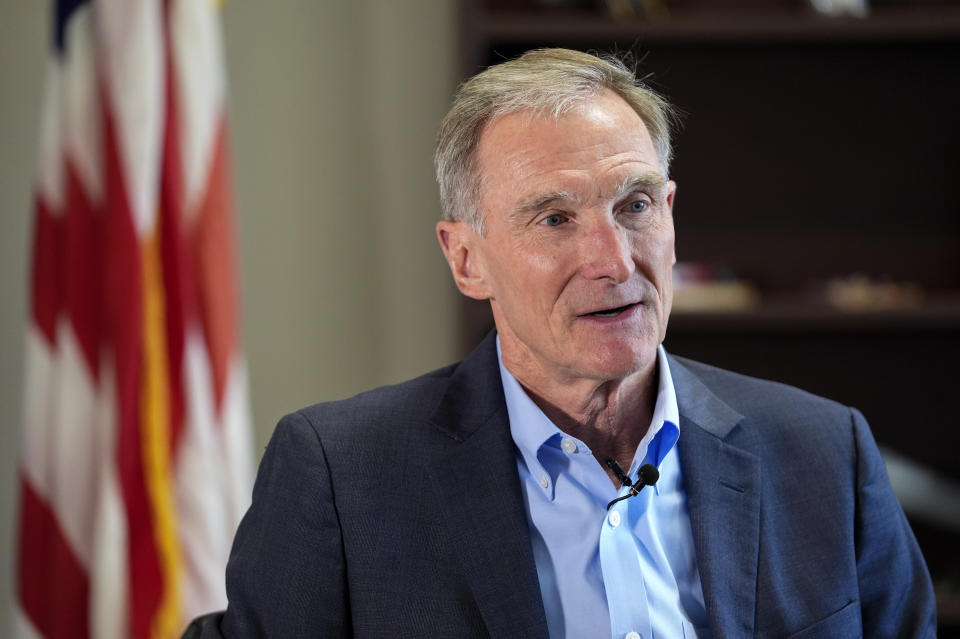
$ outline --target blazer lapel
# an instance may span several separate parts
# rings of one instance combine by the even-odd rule
[[[452,544],[460,558],[466,577],[491,637],[547,637],[548,632],[530,540],[528,522],[522,496],[497,361],[494,337],[492,333],[457,369],[432,421],[445,438],[435,455],[430,471],[436,487]]]
[[[758,564],[761,464],[755,455],[732,444],[728,440],[743,417],[720,399],[697,377],[678,360],[671,356],[670,365],[676,389],[681,420],[678,448],[699,569],[707,611],[714,636],[751,636],[754,630]]]

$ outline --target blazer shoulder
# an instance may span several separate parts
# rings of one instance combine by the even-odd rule
[[[695,377],[717,397],[745,416],[792,413],[805,413],[825,417],[840,417],[846,421],[850,419],[851,408],[839,402],[784,383],[758,378],[724,369],[683,357],[670,355],[672,370],[678,364]],[[674,372],[675,381],[677,376]]]
[[[837,463],[848,464],[855,455],[855,436],[858,420],[864,420],[856,409],[786,384],[752,377],[683,358],[673,357],[671,364],[681,414],[702,425],[709,422],[711,414],[719,407],[739,417],[728,441],[736,443],[762,456],[767,456],[804,451],[831,458]],[[703,411],[703,406],[714,407],[712,411]],[[698,415],[691,414],[698,406],[700,411]],[[704,400],[701,395],[709,395],[710,399]],[[674,363],[679,371],[674,373]]]

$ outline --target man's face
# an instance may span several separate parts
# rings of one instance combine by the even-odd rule
[[[672,301],[672,266],[675,262],[672,206],[675,187],[663,174],[650,137],[641,119],[622,98],[609,91],[557,119],[520,112],[497,118],[483,132],[477,149],[482,183],[479,205],[488,231],[484,238],[462,228],[466,279],[457,278],[463,292],[473,297],[490,299],[505,361],[515,374],[521,371],[559,382],[587,378],[599,381],[621,379],[639,370],[653,371],[657,347],[664,337]]]

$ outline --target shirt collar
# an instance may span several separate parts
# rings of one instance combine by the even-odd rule
[[[529,472],[536,478],[547,474],[538,457],[538,453],[543,446],[557,443],[564,435],[530,398],[515,377],[508,371],[503,362],[499,334],[496,343],[498,361],[510,425],[511,435]],[[675,389],[665,350],[662,345],[658,347],[658,385],[657,398],[650,427],[638,446],[629,473],[632,477],[643,463],[652,463],[658,467],[666,455],[675,445],[679,436],[679,413]],[[576,439],[578,447],[587,451],[586,445]]]
[[[538,451],[552,438],[560,438],[562,433],[530,398],[517,380],[506,368],[503,362],[499,334],[496,338],[497,355],[508,413],[511,435],[529,472],[535,477],[545,476],[546,472],[538,458]]]
[[[658,393],[650,426],[638,446],[630,471],[631,477],[643,463],[651,463],[659,467],[663,459],[676,443],[679,436],[679,411],[675,389],[665,350],[661,344],[658,348]]]

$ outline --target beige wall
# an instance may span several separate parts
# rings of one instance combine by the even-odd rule
[[[373,385],[397,381],[449,361],[454,351],[454,290],[431,230],[439,212],[431,165],[433,138],[454,84],[451,3],[441,0],[368,0],[350,3],[287,2],[265,9],[258,3],[229,3],[225,16],[226,45],[231,76],[231,110],[245,300],[244,306],[255,418],[259,428],[270,429],[281,414],[313,401],[341,397]]]
[[[16,463],[20,439],[24,326],[27,309],[28,238],[31,232],[31,188],[36,158],[38,111],[43,85],[47,46],[47,3],[0,0],[0,636],[9,636],[9,609],[12,595],[11,584],[13,566],[14,516],[17,503]]]
[[[235,185],[244,293],[243,314],[258,453],[281,414],[315,401],[344,397],[374,385],[398,381],[450,361],[455,353],[455,292],[433,237],[433,224],[439,214],[430,162],[434,131],[449,99],[455,77],[452,4],[446,0],[369,0],[347,3],[282,0],[266,3],[232,1],[225,8],[224,25],[230,86]],[[7,635],[16,486],[15,465],[21,425],[21,380],[33,166],[47,37],[47,3],[0,0],[0,300],[0,579],[0,635]]]

